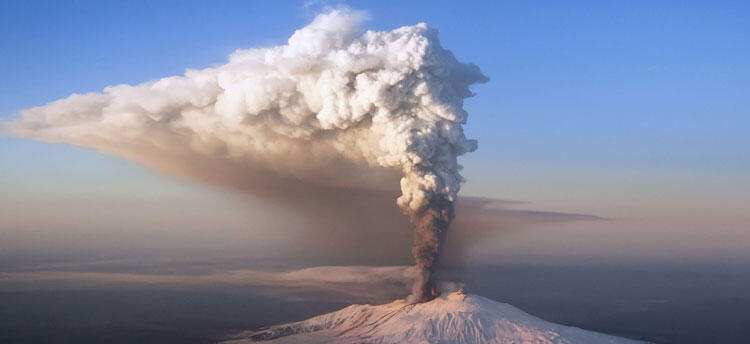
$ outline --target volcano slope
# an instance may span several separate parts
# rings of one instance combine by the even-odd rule
[[[434,299],[428,302],[410,304],[401,299],[385,305],[352,305],[338,311],[314,317],[308,320],[251,331],[242,332],[226,343],[234,344],[259,342],[270,343],[339,343],[343,344],[366,343],[474,343],[519,344],[523,343],[548,344],[631,344],[644,342],[622,338],[549,322],[533,316],[509,304],[501,303],[476,295],[454,292]]]

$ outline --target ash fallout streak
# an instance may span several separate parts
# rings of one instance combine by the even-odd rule
[[[437,32],[422,23],[389,31],[361,31],[360,26],[368,14],[348,9],[338,9],[319,15],[307,26],[296,31],[285,45],[235,51],[225,64],[136,85],[107,86],[102,93],[75,94],[40,107],[23,110],[20,118],[5,125],[13,135],[51,142],[62,142],[94,148],[104,153],[122,156],[166,173],[230,187],[234,185],[216,176],[229,170],[231,174],[243,176],[242,189],[263,197],[278,198],[278,194],[296,193],[314,197],[329,190],[386,190],[381,183],[396,172],[400,174],[400,195],[396,202],[415,227],[413,254],[419,272],[410,301],[426,301],[435,287],[433,274],[448,227],[454,216],[454,207],[462,180],[457,157],[478,148],[476,141],[465,138],[462,126],[468,118],[462,100],[473,95],[468,86],[488,80],[475,65],[462,63],[438,43]]]

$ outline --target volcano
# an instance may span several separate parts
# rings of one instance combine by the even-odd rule
[[[234,344],[259,342],[268,343],[338,343],[343,344],[366,343],[474,343],[519,344],[524,343],[545,344],[631,344],[643,342],[599,333],[549,322],[528,314],[509,304],[501,303],[476,295],[455,292],[437,297],[428,302],[411,303],[401,300],[382,305],[352,305],[338,311],[314,317],[308,320],[251,331],[242,332],[226,343]]]

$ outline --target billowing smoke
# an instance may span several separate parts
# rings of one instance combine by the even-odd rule
[[[257,195],[294,194],[315,198],[321,191],[334,189],[349,192],[384,189],[382,183],[394,170],[401,173],[399,205],[415,225],[413,255],[422,274],[411,298],[421,300],[434,285],[432,276],[447,229],[454,216],[454,205],[462,180],[456,157],[476,149],[476,141],[465,139],[462,127],[468,117],[462,101],[472,95],[469,85],[487,80],[475,65],[459,63],[451,52],[441,47],[436,31],[421,23],[387,32],[360,31],[360,24],[367,16],[363,12],[341,9],[317,16],[311,24],[295,32],[285,45],[235,51],[225,65],[199,70],[187,70],[184,76],[169,77],[136,85],[118,85],[105,88],[102,93],[77,94],[42,106],[22,111],[22,118],[5,125],[13,135],[91,147],[106,153],[120,155],[166,172],[230,186],[241,179],[242,188]],[[233,178],[216,177],[219,170],[231,170]]]

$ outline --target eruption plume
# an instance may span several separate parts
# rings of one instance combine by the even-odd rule
[[[339,8],[318,16],[309,25],[296,31],[285,45],[235,51],[226,64],[140,84],[105,87],[102,93],[75,94],[40,107],[23,110],[20,118],[5,125],[13,135],[53,142],[64,142],[98,149],[104,153],[119,155],[166,172],[232,187],[235,181],[218,176],[220,171],[231,170],[234,176],[241,176],[244,189],[261,196],[295,193],[313,197],[315,193],[333,189],[351,192],[382,189],[383,176],[399,171],[401,193],[396,202],[415,226],[413,255],[421,274],[411,298],[415,301],[426,299],[434,285],[433,273],[448,226],[454,216],[454,204],[462,181],[457,156],[476,150],[476,141],[465,138],[462,126],[468,117],[462,101],[472,95],[469,85],[488,81],[475,65],[459,63],[451,52],[441,47],[435,31],[422,23],[386,32],[369,31],[361,33],[360,24],[368,16],[363,12]]]

